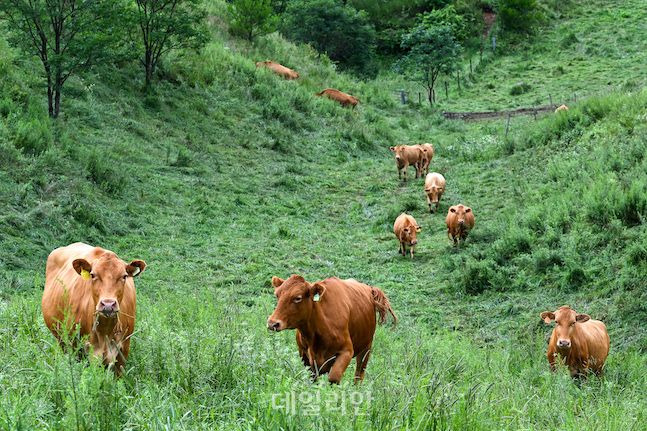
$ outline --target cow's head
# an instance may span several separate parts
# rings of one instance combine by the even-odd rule
[[[296,275],[292,275],[286,280],[276,277],[272,277],[272,284],[275,289],[275,294],[277,298],[277,305],[274,311],[267,321],[267,326],[269,330],[276,331],[281,331],[285,329],[293,329],[297,328],[309,320],[316,302],[319,302],[325,291],[325,287],[318,283],[310,284],[303,277]]]
[[[404,226],[401,232],[400,240],[411,246],[417,245],[417,233],[421,231],[421,227],[417,225],[412,224],[408,224]]]
[[[458,205],[450,207],[449,212],[455,214],[456,219],[458,224],[460,225],[464,225],[466,216],[468,214],[472,211],[470,207],[467,207],[461,204],[462,205]]]
[[[540,316],[547,325],[554,321],[556,325],[554,330],[556,337],[556,347],[561,352],[565,352],[569,350],[571,346],[571,335],[575,327],[576,323],[582,323],[589,320],[590,316],[586,314],[578,314],[568,306],[563,306],[554,312],[544,311]]]
[[[146,267],[146,263],[141,260],[134,260],[128,264],[124,262],[115,255],[107,254],[98,259],[91,264],[86,259],[75,259],[72,263],[74,270],[90,284],[96,312],[105,318],[112,318],[117,316],[123,296],[125,287],[128,277],[137,277]]]
[[[425,191],[431,202],[432,203],[437,204],[439,201],[441,195],[444,191],[443,188],[438,186],[434,184],[429,187],[430,188],[425,188]]]
[[[405,147],[402,145],[397,145],[399,146],[394,146],[390,147],[390,151],[394,153],[395,154],[395,158],[398,162],[404,159],[404,155]]]

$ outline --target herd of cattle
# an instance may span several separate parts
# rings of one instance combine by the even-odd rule
[[[82,243],[75,243],[53,250],[47,258],[45,287],[42,299],[42,311],[46,325],[64,349],[71,338],[73,344],[99,359],[119,375],[123,370],[130,351],[130,341],[135,329],[136,297],[134,278],[144,272],[147,264],[142,260],[123,261],[112,251]],[[379,288],[367,285],[353,279],[330,278],[312,283],[297,274],[285,279],[271,277],[278,305],[267,321],[267,328],[272,331],[295,329],[298,352],[305,366],[311,370],[314,379],[327,372],[330,383],[339,383],[352,358],[356,358],[355,382],[362,381],[370,355],[377,322],[384,324],[390,314],[395,325],[397,318],[386,295]],[[543,312],[540,317],[548,324],[555,322],[547,353],[548,362],[554,371],[558,360],[568,366],[572,376],[584,376],[590,371],[600,374],[609,351],[609,337],[604,324],[564,306],[553,312]],[[440,173],[428,172],[434,153],[432,144],[391,146],[400,176],[405,178],[408,166],[416,167],[416,179],[425,175],[425,190],[430,213],[436,212],[446,186],[445,178]],[[446,219],[448,235],[455,245],[466,238],[468,233],[474,226],[474,217],[471,208],[459,203],[450,207]],[[394,222],[394,232],[400,244],[400,251],[405,257],[408,246],[412,259],[420,226],[410,214],[402,213]],[[287,79],[297,79],[299,74],[277,63],[267,61],[257,63],[258,67],[267,67]],[[357,99],[336,90],[327,89],[321,93],[344,104],[357,105]]]

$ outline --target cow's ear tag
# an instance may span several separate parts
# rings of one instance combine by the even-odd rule
[[[313,300],[314,302],[318,302],[320,299],[320,295],[319,293],[315,293],[314,297],[313,295]]]
[[[91,276],[88,270],[82,269],[80,274],[83,279],[85,280],[89,280],[91,277]]]

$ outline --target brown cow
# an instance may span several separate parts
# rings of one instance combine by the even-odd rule
[[[419,168],[421,177],[429,173],[429,166],[433,158],[435,150],[432,144],[427,143],[423,144],[419,144],[418,147],[422,149],[422,156],[419,162],[420,166]]]
[[[446,223],[448,230],[448,237],[453,240],[454,245],[466,239],[470,230],[474,227],[475,221],[474,215],[470,207],[459,204],[460,205],[450,206],[446,219]]]
[[[562,104],[562,105],[555,109],[555,113],[557,113],[561,111],[568,111],[569,109],[566,105]]]
[[[356,357],[355,383],[363,380],[366,366],[370,355],[376,324],[376,312],[379,313],[381,324],[385,323],[388,311],[392,316],[395,324],[397,319],[385,294],[378,288],[364,284],[352,279],[329,278],[312,284],[299,275],[292,275],[286,281],[277,277],[271,277],[278,303],[274,311],[267,321],[268,330],[281,331],[287,329],[296,329],[296,339],[299,353],[304,364],[310,368],[315,379],[321,374],[328,373],[330,383],[339,383],[352,358]]]
[[[316,96],[322,96],[324,95],[330,99],[338,102],[344,107],[349,106],[356,107],[359,102],[357,98],[346,93],[340,91],[336,89],[328,88],[318,93],[315,93]]]
[[[427,198],[430,213],[433,213],[432,204],[435,204],[435,210],[438,210],[440,200],[445,190],[446,182],[444,176],[436,172],[427,174],[425,181],[425,188],[424,188]]]
[[[412,260],[414,256],[414,250],[417,243],[417,233],[421,231],[421,228],[413,217],[405,213],[401,213],[396,219],[394,223],[394,232],[399,242],[399,252],[404,256],[406,256],[406,246],[409,246]]]
[[[568,306],[563,306],[554,312],[544,311],[540,316],[547,325],[554,321],[556,325],[552,332],[547,351],[547,357],[551,370],[555,371],[555,365],[558,354],[562,362],[568,366],[572,377],[585,376],[590,369],[598,375],[602,373],[605,361],[608,355],[610,346],[610,340],[604,323],[598,320],[592,320],[588,314],[578,314]]]
[[[420,146],[416,145],[411,146],[405,145],[390,146],[390,151],[394,153],[395,155],[396,166],[398,170],[399,180],[404,176],[405,183],[407,179],[407,168],[410,166],[414,166],[416,170],[416,174],[415,178],[421,177],[421,160],[424,158],[423,151]]]
[[[294,80],[299,78],[299,74],[295,71],[273,61],[267,60],[265,61],[260,61],[255,63],[256,67],[264,67],[269,69],[285,79],[290,80]]]
[[[64,347],[65,332],[72,335],[78,326],[81,336],[89,335],[89,344],[95,357],[100,357],[107,366],[115,365],[115,372],[120,373],[129,354],[130,340],[135,324],[136,293],[133,278],[140,274],[147,266],[143,260],[134,260],[127,264],[111,251],[79,242],[53,250],[47,258],[45,287],[42,299],[42,311],[46,325]]]

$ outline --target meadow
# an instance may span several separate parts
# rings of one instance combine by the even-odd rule
[[[647,318],[647,92],[644,88],[644,30],[636,20],[636,31],[613,46],[633,67],[623,70],[629,87],[573,104],[566,114],[514,119],[507,139],[503,122],[468,123],[445,121],[436,109],[399,103],[392,92],[402,84],[393,76],[363,81],[337,71],[326,58],[271,34],[253,46],[228,36],[217,21],[212,28],[212,41],[199,53],[172,58],[153,94],[141,94],[138,69],[128,66],[98,70],[70,81],[63,118],[51,123],[42,104],[42,90],[33,64],[0,38],[0,208],[0,430],[278,429],[641,430],[647,421],[647,341],[644,322]],[[119,380],[98,364],[62,352],[43,323],[40,308],[46,255],[55,247],[79,240],[111,249],[125,259],[143,258],[149,266],[137,280],[137,324],[126,372]],[[271,276],[287,277],[294,272],[312,282],[329,276],[352,277],[385,290],[400,321],[396,327],[379,327],[363,384],[354,386],[348,369],[340,386],[330,386],[325,378],[312,383],[298,356],[292,330],[270,335],[264,325],[275,304]],[[605,375],[574,383],[564,368],[551,374],[544,353],[550,331],[538,314],[565,304],[606,322],[612,340]],[[448,186],[438,214],[428,214],[421,179],[400,183],[389,145],[423,141],[433,142],[437,152],[430,169],[446,176]],[[461,248],[450,246],[443,218],[449,206],[460,201],[474,208],[477,226]],[[411,213],[422,227],[415,259],[401,258],[392,229],[393,220],[402,210]],[[553,51],[535,55],[522,48],[482,64],[482,80],[520,64],[541,64]],[[517,106],[533,98],[494,100],[473,86],[453,105],[458,109]],[[311,95],[325,87],[336,87],[360,96],[361,106],[353,112]],[[254,61],[271,57],[298,69],[303,78],[291,83],[254,68]],[[571,83],[587,83],[592,93],[608,93],[604,82],[592,77],[590,66],[572,70]],[[542,94],[570,85],[549,79],[536,92]],[[553,37],[577,15],[567,15],[547,31]],[[620,2],[636,16],[643,12],[639,2]],[[224,5],[210,2],[210,14],[217,17]],[[608,54],[593,52],[592,64]]]

